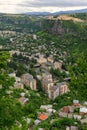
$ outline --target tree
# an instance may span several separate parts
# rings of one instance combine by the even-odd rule
[[[69,67],[70,77],[71,77],[70,88],[73,93],[76,99],[78,96],[79,100],[86,100],[87,94],[87,60],[85,56],[83,55],[85,54],[81,54],[81,55],[77,60],[75,64]]]
[[[20,120],[22,115],[23,115],[22,107],[21,104],[16,101],[17,100],[6,98],[1,98],[0,101],[0,127],[3,128],[8,127],[9,128],[13,125],[16,120],[20,121],[18,120]]]

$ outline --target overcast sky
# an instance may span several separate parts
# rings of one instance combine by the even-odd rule
[[[80,9],[87,8],[87,0],[0,0],[0,12],[3,13],[19,13],[30,12],[34,11],[32,12],[40,12],[38,11],[42,12],[44,11],[47,12],[54,12],[58,11],[71,10]]]

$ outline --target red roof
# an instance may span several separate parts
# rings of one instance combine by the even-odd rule
[[[69,109],[68,106],[66,106],[62,108],[62,112],[67,113],[69,113]]]
[[[45,120],[49,117],[45,114],[40,114],[39,117],[40,120]]]
[[[73,106],[78,107],[82,106],[79,104],[81,103],[74,103]]]

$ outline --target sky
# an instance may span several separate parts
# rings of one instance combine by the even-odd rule
[[[29,12],[55,12],[60,11],[73,10],[87,8],[87,0],[0,0],[0,13],[10,13],[15,14]]]

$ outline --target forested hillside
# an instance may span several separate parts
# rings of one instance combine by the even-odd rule
[[[19,15],[10,15],[0,14],[0,130],[59,130],[66,130],[67,126],[71,129],[73,127],[79,130],[87,130],[87,122],[82,124],[80,120],[87,119],[87,115],[85,114],[81,115],[79,106],[87,108],[87,14],[77,14],[67,15],[68,18],[73,16],[73,19],[68,20],[64,19],[58,19],[59,16],[55,16],[51,18],[48,17]],[[55,97],[55,99],[50,99],[47,94],[49,90],[45,93],[42,87],[43,73],[47,78],[52,76],[52,80],[51,78],[44,82],[47,83],[49,88],[49,80],[53,84],[54,82],[54,87],[59,87],[58,84],[66,83],[68,87],[68,92],[62,94]],[[31,82],[36,80],[36,84],[37,88],[36,91],[29,87],[31,86],[23,83],[21,81],[23,74],[29,74]],[[68,107],[72,108],[74,112],[69,113],[70,117],[67,116],[62,117],[58,114],[64,110],[66,112]],[[73,101],[79,102],[77,107],[74,107]],[[74,18],[81,19],[81,21],[75,20]],[[55,62],[59,66],[55,67]],[[40,118],[39,114],[43,114],[41,115],[42,121]],[[78,115],[78,119],[73,117]],[[57,92],[53,94],[59,93],[59,91],[55,91]],[[72,114],[75,115],[71,117],[71,113]],[[19,86],[22,85],[22,87]]]

